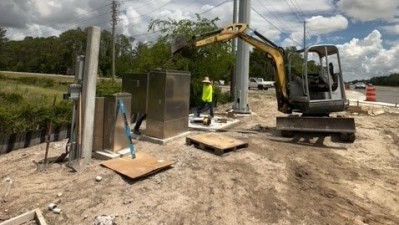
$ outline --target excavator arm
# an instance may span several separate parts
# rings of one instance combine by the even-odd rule
[[[278,110],[284,113],[291,113],[288,100],[287,77],[286,72],[284,66],[284,61],[283,50],[256,32],[255,33],[261,40],[247,34],[249,28],[247,24],[241,23],[235,23],[224,27],[224,28],[214,32],[206,34],[199,35],[193,37],[193,46],[198,47],[203,47],[217,43],[224,42],[235,38],[239,38],[256,48],[266,53],[271,56],[274,61],[277,73],[275,86],[276,90],[278,105]]]

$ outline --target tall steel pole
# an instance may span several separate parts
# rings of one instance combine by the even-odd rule
[[[304,19],[303,30],[304,28],[303,39],[303,49],[307,48],[306,47],[306,22]]]
[[[234,100],[235,98],[235,84],[236,86],[235,78],[236,68],[236,64],[234,64],[231,70],[230,77],[231,81],[230,88],[231,99]],[[238,21],[238,15],[237,17],[238,11],[238,0],[234,0],[233,3],[233,23],[237,23]],[[237,51],[236,47],[237,45],[237,40],[236,38],[232,40],[232,52],[236,57]]]
[[[238,21],[238,16],[237,18],[238,10],[238,0],[234,0],[233,7],[233,23],[237,23]],[[232,42],[232,50],[235,55],[236,53],[237,39],[233,39]]]
[[[115,28],[117,24],[117,11],[118,3],[114,0],[112,2],[111,8],[112,6],[112,78],[114,81],[115,77]]]
[[[248,102],[248,88],[249,66],[249,46],[243,41],[239,39],[237,42],[238,43],[236,63],[237,66],[235,76],[235,81],[236,81],[234,98],[233,111],[237,113],[250,113]],[[245,23],[249,24],[250,20],[250,16],[251,2],[250,0],[240,0],[239,7],[239,23]]]

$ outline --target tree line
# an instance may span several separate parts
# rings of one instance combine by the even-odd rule
[[[215,24],[218,18],[211,19],[203,18],[198,15],[195,20],[183,20],[177,21],[172,19],[151,21],[148,27],[149,31],[160,30],[160,35],[156,40],[145,42],[135,42],[135,38],[121,34],[117,35],[115,40],[116,70],[117,77],[127,73],[140,73],[149,71],[155,68],[176,69],[190,71],[195,81],[207,76],[214,80],[230,80],[235,61],[235,57],[232,50],[231,43],[223,43],[190,51],[190,58],[180,54],[171,58],[171,44],[177,35],[182,35],[189,40],[192,36],[216,30],[218,28]],[[76,56],[85,54],[87,34],[87,29],[79,28],[67,30],[58,36],[42,37],[26,37],[22,40],[7,40],[5,28],[0,28],[0,70],[70,75],[74,74]],[[98,72],[100,76],[111,76],[112,34],[104,29],[101,33]],[[262,52],[255,50],[251,55],[250,76],[262,77],[268,80],[273,80],[273,67],[269,58]]]
[[[116,75],[121,76],[127,73],[142,73],[157,68],[185,70],[191,72],[193,80],[199,80],[206,76],[216,81],[221,80],[230,81],[235,67],[235,57],[231,42],[221,43],[209,46],[205,48],[186,50],[185,54],[171,55],[171,45],[176,36],[182,36],[189,41],[195,35],[201,34],[217,30],[216,22],[219,18],[209,19],[198,16],[193,20],[182,20],[178,21],[171,19],[162,20],[156,19],[151,21],[148,27],[148,31],[159,31],[160,35],[156,40],[145,42],[136,42],[134,38],[122,34],[116,35],[115,45],[116,55]],[[87,30],[80,28],[67,30],[58,36],[45,37],[26,37],[21,41],[7,40],[5,28],[0,28],[0,70],[61,74],[74,74],[76,56],[85,54]],[[255,49],[250,53],[250,60],[249,77],[261,77],[267,80],[275,80],[275,70],[272,60],[262,51]],[[112,52],[112,34],[104,29],[101,34],[98,72],[100,76],[111,76]],[[369,81],[377,85],[384,85],[399,86],[398,74],[392,74],[385,77],[374,77]],[[299,61],[293,63],[293,69],[301,73],[302,58],[298,55],[294,61]],[[295,46],[284,49],[286,53],[296,51]]]

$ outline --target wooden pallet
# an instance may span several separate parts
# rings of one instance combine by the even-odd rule
[[[248,143],[240,140],[218,134],[212,133],[209,133],[205,134],[200,134],[186,137],[186,144],[191,145],[193,144],[196,147],[205,150],[210,151],[217,155],[222,155],[226,152],[230,151],[234,151],[241,148],[245,148],[248,147]]]
[[[15,225],[32,224],[43,225],[47,225],[47,224],[44,218],[40,209],[36,209],[31,211],[30,211],[15,217],[8,220],[0,223],[0,225]]]

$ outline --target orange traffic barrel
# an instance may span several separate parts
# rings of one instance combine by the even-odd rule
[[[376,101],[376,91],[374,86],[368,86],[366,89],[366,101]]]

